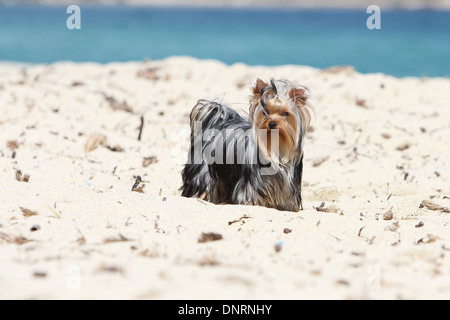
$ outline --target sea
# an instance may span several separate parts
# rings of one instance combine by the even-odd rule
[[[415,76],[450,77],[450,12],[426,10],[413,11],[381,9],[377,20],[379,29],[368,27],[367,20],[375,17],[364,10],[330,10],[263,8],[184,8],[108,6],[79,6],[79,29],[71,29],[74,11],[67,12],[67,7],[39,6],[4,6],[0,5],[0,60],[31,63],[50,63],[58,61],[93,62],[103,63],[152,59],[160,59],[171,56],[190,56],[202,59],[215,59],[228,64],[240,63],[270,66],[291,64],[325,68],[338,65],[351,65],[362,73],[384,73],[399,77]]]

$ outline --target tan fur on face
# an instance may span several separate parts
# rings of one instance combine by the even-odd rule
[[[311,118],[307,104],[307,96],[304,89],[293,85],[285,81],[277,81],[278,85],[274,89],[275,83],[272,79],[270,86],[265,82],[257,78],[256,85],[252,89],[253,94],[250,99],[250,123],[255,130],[262,131],[257,134],[258,141],[265,143],[260,143],[260,147],[266,146],[266,153],[271,155],[271,139],[272,133],[269,127],[269,122],[274,122],[279,133],[279,144],[278,148],[281,156],[286,155],[289,159],[297,150],[297,146],[299,142],[300,128],[301,126],[301,136],[305,134]],[[263,138],[263,135],[267,135],[267,139]]]
[[[267,151],[269,155],[271,152],[271,143],[272,129],[269,128],[269,123],[274,122],[276,126],[275,130],[278,130],[279,136],[279,150],[281,154],[288,152],[294,152],[296,148],[296,141],[295,137],[298,130],[298,123],[295,115],[289,107],[288,103],[277,96],[267,102],[266,106],[270,114],[266,115],[262,112],[260,112],[256,115],[257,125],[259,129],[267,130]]]

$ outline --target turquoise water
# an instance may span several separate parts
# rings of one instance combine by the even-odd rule
[[[65,7],[0,7],[0,60],[47,63],[64,60],[101,62],[140,60],[147,58],[158,59],[174,55],[188,55],[193,57],[218,59],[228,64],[241,62],[252,65],[268,65],[299,64],[322,68],[337,65],[352,65],[362,73],[381,72],[398,76],[450,76],[450,12],[418,11],[381,11],[381,30],[369,30],[366,26],[366,21],[369,16],[364,10],[280,10],[254,9],[190,9],[107,7],[81,7],[81,30],[69,30],[66,26],[67,15]]]

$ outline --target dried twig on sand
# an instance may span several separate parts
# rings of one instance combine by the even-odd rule
[[[131,191],[142,193],[144,192],[143,189],[145,186],[145,184],[141,184],[142,180],[143,179],[139,176],[137,176],[136,175],[135,182],[132,187]]]
[[[244,219],[250,219],[253,217],[245,216],[245,215],[235,220],[230,221],[229,220],[228,225],[231,225],[238,222],[243,222],[243,223],[245,222]]]
[[[383,214],[383,220],[392,220],[393,218],[392,206],[388,211]]]
[[[317,207],[312,207],[317,211],[322,212],[333,213],[337,213],[339,209],[333,205],[328,208],[325,207],[325,202],[323,202]]]
[[[140,117],[140,124],[139,128],[138,141],[141,141],[141,138],[144,125],[144,117],[142,114]]]
[[[112,237],[104,239],[103,242],[104,244],[111,243],[120,242],[124,242],[133,241],[131,240],[120,233],[119,232],[118,237]]]
[[[25,218],[26,217],[30,217],[38,214],[37,212],[23,207],[19,207],[22,212]]]
[[[425,207],[430,210],[437,211],[445,212],[446,213],[450,213],[450,209],[448,207],[444,207],[427,200],[423,200],[420,205],[419,208],[421,208]]]
[[[101,93],[105,98],[112,110],[117,111],[117,110],[126,112],[133,113],[133,110],[128,104],[125,100],[121,102],[120,103],[117,99],[102,92]]]
[[[198,240],[199,243],[203,243],[211,241],[215,241],[223,239],[222,235],[217,233],[210,232],[208,233],[202,233],[199,239]]]
[[[22,236],[19,236],[8,234],[1,232],[0,233],[0,239],[4,240],[10,243],[15,243],[13,244],[21,245],[30,241],[31,241]]]
[[[154,164],[158,162],[158,160],[156,156],[152,156],[148,157],[144,157],[142,164],[143,167],[148,167],[150,165]]]
[[[22,170],[16,170],[15,173],[15,177],[17,181],[22,182],[29,182],[30,176],[29,174],[25,174],[23,175],[21,171]]]

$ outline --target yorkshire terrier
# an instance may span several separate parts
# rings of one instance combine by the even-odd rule
[[[257,78],[256,84],[252,89],[248,119],[241,116],[235,111],[224,105],[213,101],[199,100],[190,115],[191,135],[191,143],[188,162],[182,172],[182,197],[197,197],[218,204],[237,204],[256,205],[288,211],[299,211],[302,207],[301,186],[303,166],[303,147],[305,134],[311,119],[307,88],[296,86],[287,81],[271,79],[269,84]]]

